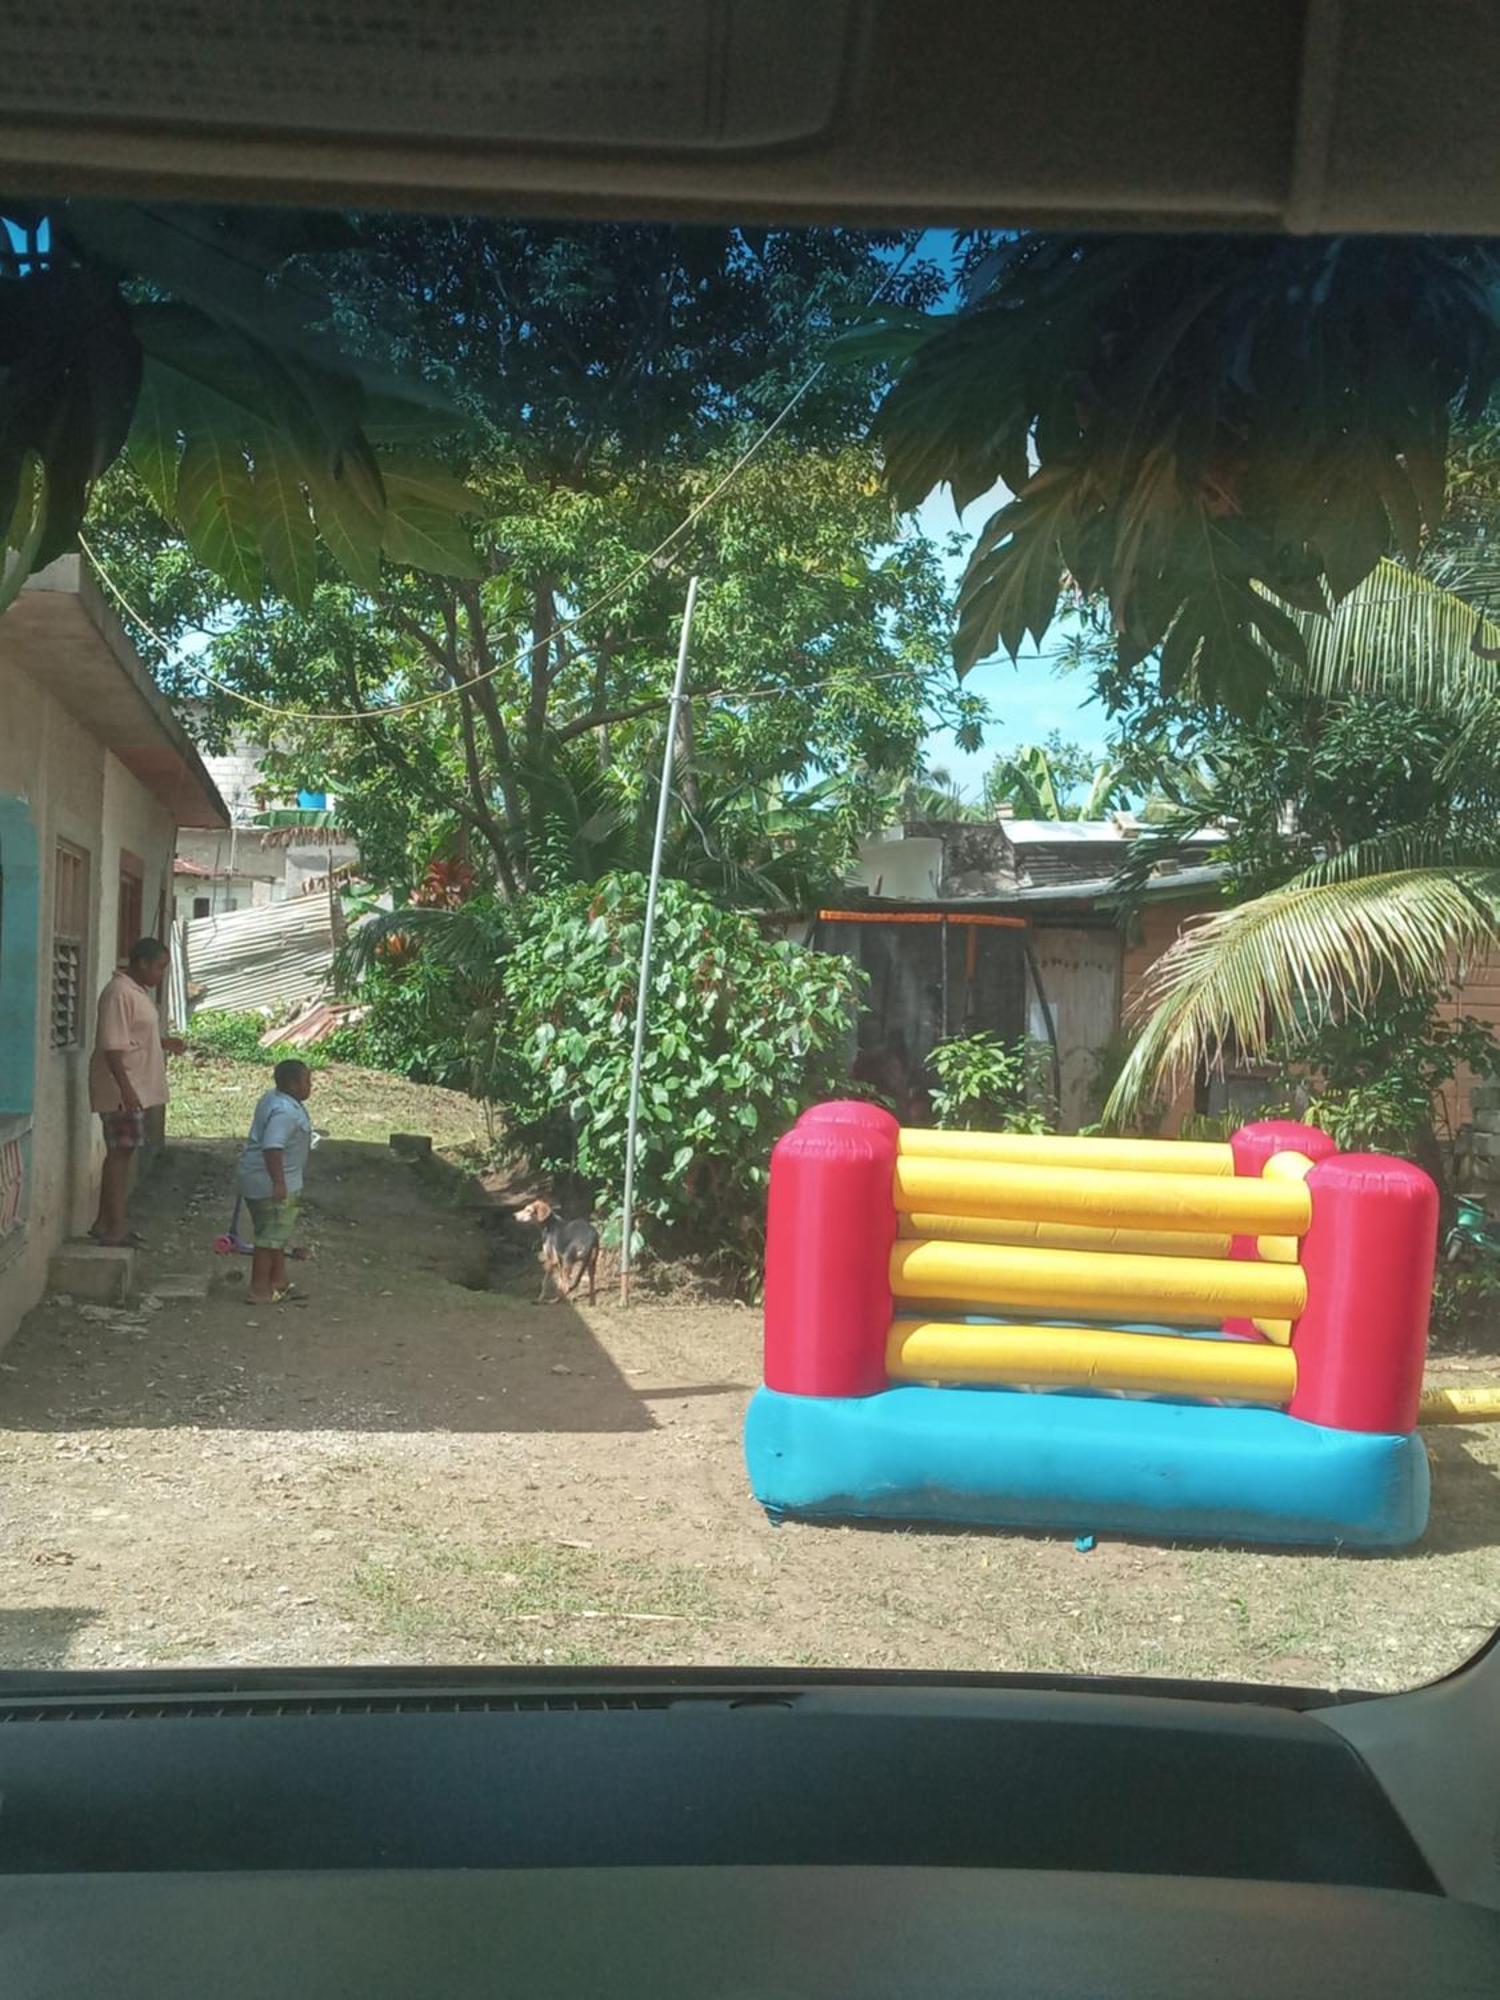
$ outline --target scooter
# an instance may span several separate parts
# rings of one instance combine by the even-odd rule
[[[1484,1201],[1475,1195],[1457,1195],[1456,1200],[1456,1216],[1444,1240],[1443,1255],[1446,1262],[1456,1264],[1500,1258],[1500,1225],[1490,1221]]]

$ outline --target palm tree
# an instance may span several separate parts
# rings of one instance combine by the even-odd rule
[[[1106,1105],[1106,1117],[1121,1120],[1219,1062],[1231,1047],[1243,1061],[1261,1059],[1277,1039],[1307,1024],[1370,1008],[1383,986],[1406,992],[1442,988],[1460,965],[1490,950],[1500,938],[1500,832],[1444,818],[1394,826],[1317,863],[1278,888],[1195,924],[1155,963],[1138,1007],[1144,1025]],[[1291,612],[1307,638],[1307,663],[1292,685],[1329,698],[1394,693],[1435,706],[1452,724],[1451,770],[1485,752],[1500,758],[1500,626],[1484,612],[1495,574],[1482,550],[1445,558],[1427,575],[1386,559],[1326,617]]]

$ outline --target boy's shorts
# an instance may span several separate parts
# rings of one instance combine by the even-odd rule
[[[101,1113],[101,1124],[107,1152],[111,1154],[128,1154],[142,1148],[145,1136],[145,1117],[144,1110],[119,1110]]]
[[[292,1232],[298,1212],[299,1203],[297,1195],[291,1195],[283,1202],[270,1198],[248,1198],[247,1205],[252,1223],[254,1248],[264,1250],[284,1250],[290,1247]]]

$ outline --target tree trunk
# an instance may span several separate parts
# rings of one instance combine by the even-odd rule
[[[593,711],[600,714],[606,713],[610,674],[613,658],[612,635],[605,633],[600,636],[595,651],[591,706]],[[610,724],[606,721],[599,726],[597,737],[597,756],[600,769],[606,772],[611,767],[612,755]]]
[[[695,766],[695,738],[693,704],[689,698],[680,704],[674,755],[674,780],[679,797],[686,810],[696,818],[700,812],[700,792]]]

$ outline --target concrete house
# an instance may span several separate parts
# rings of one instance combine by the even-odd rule
[[[173,911],[173,862],[179,827],[221,828],[229,816],[196,750],[151,679],[80,558],[64,556],[31,581],[0,620],[0,1344],[44,1290],[51,1255],[92,1219],[102,1147],[88,1102],[87,1067],[97,993],[139,934],[166,935]]]
[[[180,833],[174,877],[176,919],[182,924],[227,915],[297,897],[333,874],[358,867],[358,847],[337,824],[337,799],[329,792],[276,793],[265,774],[268,747],[251,734],[237,733],[222,751],[205,753],[204,766],[228,808],[229,824],[212,830],[185,828]]]
[[[224,831],[181,830],[174,873],[175,917],[185,923],[279,903],[325,885],[329,875],[347,875],[359,862],[358,848],[345,833],[330,824],[236,825]]]
[[[1115,907],[1114,872],[1142,829],[1128,814],[1066,822],[998,817],[991,821],[923,820],[905,822],[863,842],[847,884],[852,896],[840,930],[820,925],[819,944],[843,943],[856,918],[857,958],[871,979],[874,1018],[870,1031],[919,1065],[941,1037],[984,1029],[1010,1040],[1023,1035],[1049,1050],[1062,1128],[1071,1131],[1096,1116],[1103,1077],[1142,976],[1187,919],[1220,903],[1222,870],[1214,855],[1224,836],[1209,830],[1194,839],[1190,864],[1157,871],[1142,892],[1140,910],[1123,927]],[[1170,1127],[1195,1106],[1190,1095],[1172,1111]]]

